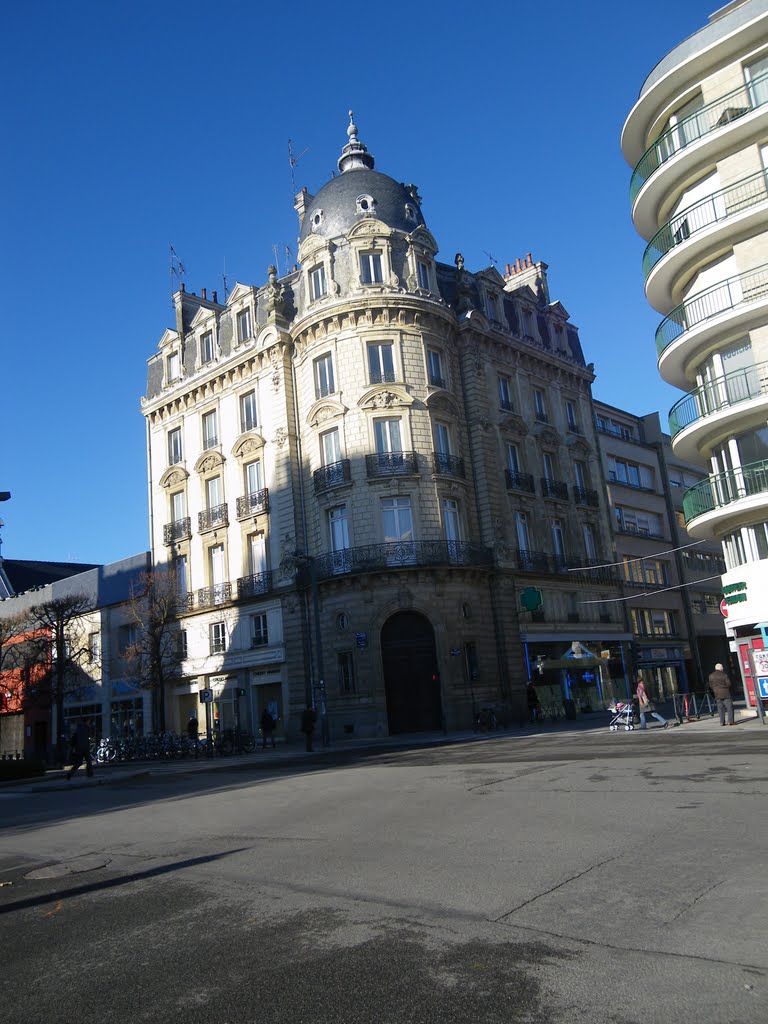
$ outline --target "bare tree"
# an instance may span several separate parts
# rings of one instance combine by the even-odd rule
[[[136,630],[135,638],[123,653],[127,668],[142,688],[151,690],[153,729],[163,732],[166,728],[166,714],[165,699],[168,686],[182,679],[181,667],[184,657],[182,646],[182,633],[178,616],[179,594],[177,576],[171,567],[162,566],[141,575],[129,599],[130,619]]]
[[[26,676],[23,655],[23,640],[26,622],[22,613],[15,613],[6,617],[0,618],[0,753],[3,753],[3,726],[10,720],[10,716],[22,715],[24,691]]]
[[[29,628],[25,645],[35,652],[33,671],[29,683],[29,691],[39,699],[50,701],[56,710],[56,746],[59,762],[64,760],[63,713],[65,699],[80,692],[93,681],[83,668],[89,657],[88,630],[83,617],[92,607],[92,600],[84,594],[74,594],[65,597],[55,598],[33,607],[30,612]]]

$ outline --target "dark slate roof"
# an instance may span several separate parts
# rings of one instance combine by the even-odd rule
[[[21,593],[36,587],[45,585],[99,567],[95,564],[89,564],[27,560],[4,559],[2,564],[6,575],[16,593]]]
[[[332,238],[347,234],[352,227],[366,215],[357,211],[356,200],[360,195],[370,195],[376,202],[373,215],[391,228],[408,233],[425,223],[418,204],[405,186],[386,175],[372,169],[355,169],[343,172],[323,186],[310,203],[303,219],[300,238],[304,239],[313,233],[325,238]],[[322,222],[312,232],[313,218],[317,211],[322,211]],[[406,218],[406,203],[415,209],[415,219]]]

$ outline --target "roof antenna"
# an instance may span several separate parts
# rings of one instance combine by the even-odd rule
[[[228,287],[226,267],[226,255],[224,258],[224,267],[222,275],[224,302],[225,305],[227,301],[228,291]]]
[[[170,254],[170,283],[171,303],[173,306],[173,295],[177,289],[174,286],[174,280],[177,280],[180,286],[183,282],[186,271],[184,266],[177,254],[172,244],[169,244]]]
[[[484,253],[489,259],[494,266],[498,266],[498,262],[496,258],[486,250],[482,250]]]
[[[280,277],[280,270],[278,252],[278,246],[276,243],[273,247],[273,252],[275,260],[275,265],[277,272],[278,277]]]
[[[289,163],[291,176],[292,196],[295,197],[297,189],[296,190],[295,176],[294,171],[299,161],[308,151],[309,147],[305,148],[299,156],[294,156],[292,142],[289,138],[288,143]]]

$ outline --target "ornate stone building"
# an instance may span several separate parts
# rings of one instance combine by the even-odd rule
[[[224,725],[257,720],[265,705],[280,717],[280,730],[294,732],[306,700],[316,703],[329,736],[468,727],[475,707],[502,701],[523,715],[525,685],[536,665],[554,664],[538,681],[586,706],[623,673],[623,619],[610,601],[619,591],[613,570],[583,567],[613,561],[591,403],[592,366],[585,364],[577,331],[563,306],[549,297],[546,265],[527,257],[510,267],[471,273],[458,253],[451,265],[437,260],[438,244],[426,225],[418,189],[380,173],[351,122],[336,175],[314,196],[303,190],[295,200],[300,223],[299,267],[279,281],[273,267],[264,286],[237,285],[225,302],[181,290],[176,294],[176,329],[166,330],[149,365],[145,400],[153,557],[175,563],[185,602],[186,677],[169,710],[177,728],[198,708],[200,690],[212,691],[214,716]]]

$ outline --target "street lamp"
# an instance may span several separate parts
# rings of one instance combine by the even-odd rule
[[[322,640],[322,634],[316,566],[314,557],[297,551],[293,554],[296,561],[308,567],[311,587],[316,640],[315,641],[315,656],[317,691],[317,702],[319,706],[322,745],[326,747],[330,745],[329,725],[327,713],[326,691],[324,677],[324,670]]]

